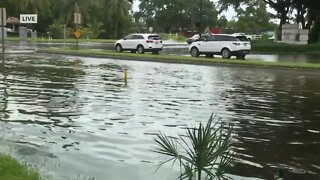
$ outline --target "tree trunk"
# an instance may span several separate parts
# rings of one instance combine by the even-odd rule
[[[117,40],[118,36],[118,28],[119,22],[117,20],[115,23],[115,37]]]

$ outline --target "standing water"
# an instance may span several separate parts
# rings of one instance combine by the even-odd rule
[[[184,133],[186,128],[195,126],[200,122],[206,122],[213,111],[223,119],[234,124],[234,147],[237,154],[237,162],[227,171],[235,179],[246,179],[250,177],[257,179],[272,179],[279,169],[282,169],[287,177],[299,179],[316,179],[320,177],[320,76],[319,72],[281,70],[229,67],[215,67],[116,60],[57,56],[52,57],[40,56],[10,56],[5,73],[0,74],[0,152],[9,153],[22,161],[33,164],[43,175],[53,179],[85,179],[94,178],[100,180],[110,179],[114,180],[141,179],[171,180],[177,177],[179,170],[168,165],[156,170],[158,164],[167,158],[149,151],[155,147],[154,137],[160,132],[174,136]],[[126,67],[128,71],[128,84],[123,83],[123,71]]]

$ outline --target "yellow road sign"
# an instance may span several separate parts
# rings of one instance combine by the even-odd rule
[[[73,33],[76,38],[79,39],[81,35],[81,32],[78,30]]]

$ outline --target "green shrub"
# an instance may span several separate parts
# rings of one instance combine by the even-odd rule
[[[205,175],[206,179],[214,179],[212,178],[222,179],[226,178],[225,174],[234,157],[231,151],[232,131],[231,127],[219,119],[216,123],[212,123],[216,116],[212,114],[205,126],[201,122],[197,128],[193,128],[187,129],[186,135],[181,135],[177,138],[167,136],[163,134],[158,135],[155,141],[158,146],[154,151],[155,152],[164,155],[169,156],[169,160],[163,162],[160,166],[171,161],[176,162],[180,165],[181,173],[178,179],[195,179],[199,180],[204,179],[202,175]]]
[[[320,52],[320,44],[299,45],[295,45],[280,43],[273,42],[272,40],[261,40],[259,41],[252,41],[251,46],[252,44],[252,48],[250,49],[254,52],[268,53],[272,53],[287,54],[294,53],[305,53],[316,52]]]
[[[49,32],[51,37],[55,39],[63,39],[64,37],[64,32],[63,25],[57,23],[53,23],[55,24],[50,25],[48,29],[48,33]]]

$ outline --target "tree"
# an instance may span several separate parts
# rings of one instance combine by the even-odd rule
[[[288,15],[289,12],[291,7],[293,6],[293,1],[295,0],[219,0],[220,10],[220,12],[226,9],[227,7],[232,6],[236,9],[242,5],[247,5],[252,2],[258,2],[260,3],[261,1],[265,3],[275,10],[276,11],[276,15],[275,13],[274,18],[279,18],[280,20],[279,28],[278,28],[280,33],[282,29],[282,25],[288,22],[289,19],[287,15]],[[281,35],[279,32],[279,36],[278,39],[281,39]]]
[[[14,4],[19,4],[19,8],[22,12],[29,13],[33,13],[37,14],[41,11],[44,10],[49,7],[49,1],[47,0],[13,0]]]
[[[309,44],[318,43],[320,42],[320,17],[319,15],[315,21],[314,25],[311,30],[309,34],[309,40],[308,42]]]
[[[156,27],[159,31],[163,30],[166,32],[177,31],[186,29],[191,30],[195,30],[198,23],[199,25],[201,21],[199,7],[200,9],[200,2],[204,1],[203,2],[203,14],[202,18],[204,27],[209,27],[217,25],[217,12],[215,6],[213,2],[209,0],[177,0],[173,1],[161,0],[142,0],[139,6],[140,10],[137,14],[141,16],[136,18],[141,19],[149,26]]]
[[[264,2],[258,1],[251,1],[244,6],[246,7],[240,7],[236,9],[238,20],[236,23],[236,28],[238,31],[245,32],[252,34],[256,34],[259,32],[269,30],[270,24],[270,16],[271,14],[267,12],[266,5]]]
[[[73,23],[74,13],[81,13],[82,21],[84,21],[88,20],[90,15],[89,15],[88,11],[90,8],[92,4],[92,2],[96,2],[95,1],[81,0],[57,0],[55,4],[56,8],[59,12],[59,16],[63,19],[64,23],[65,24],[70,25]]]
[[[106,14],[108,18],[113,21],[115,30],[114,31],[115,38],[118,38],[119,36],[119,22],[125,20],[129,15],[129,10],[131,9],[131,5],[128,0],[109,0],[107,1],[106,2],[105,8],[106,10]]]

